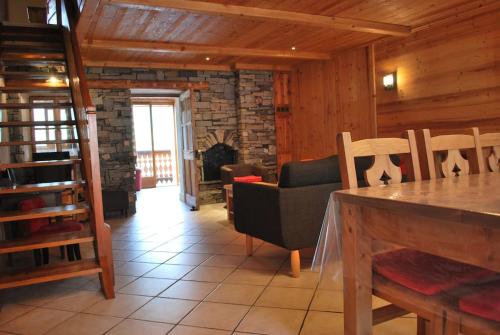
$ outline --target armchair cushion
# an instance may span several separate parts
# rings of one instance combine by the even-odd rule
[[[244,182],[249,183],[258,182],[262,182],[262,177],[260,176],[248,175],[250,176],[234,177],[234,182]]]

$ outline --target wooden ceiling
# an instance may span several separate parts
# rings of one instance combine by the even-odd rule
[[[78,33],[82,46],[82,51],[87,65],[164,68],[191,68],[225,70],[233,68],[284,69],[295,63],[307,60],[328,60],[335,52],[368,44],[383,38],[404,36],[437,24],[452,22],[499,8],[499,1],[493,0],[331,0],[222,0],[202,1],[180,0],[86,0],[78,27]]]

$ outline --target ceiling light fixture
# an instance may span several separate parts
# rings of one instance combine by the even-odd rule
[[[210,61],[210,57],[206,57],[205,59],[206,61]]]
[[[295,51],[297,49],[295,48],[297,47],[293,46],[292,45],[291,50]]]

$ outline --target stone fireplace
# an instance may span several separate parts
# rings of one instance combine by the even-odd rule
[[[217,143],[204,152],[202,154],[202,181],[216,181],[221,180],[220,168],[225,165],[231,164],[235,164],[237,161],[237,150],[235,150],[226,144],[222,143]]]
[[[226,130],[219,129],[209,133],[205,138],[203,142],[203,146],[204,150],[200,150],[200,159],[198,164],[200,171],[200,195],[203,202],[219,202],[223,201],[221,193],[222,186],[220,172],[221,165],[236,164],[238,161],[237,135],[236,131]]]

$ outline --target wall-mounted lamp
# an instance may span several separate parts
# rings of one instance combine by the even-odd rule
[[[396,88],[397,86],[397,74],[396,72],[392,72],[394,73],[387,74],[383,76],[383,85],[385,90],[392,90]]]

